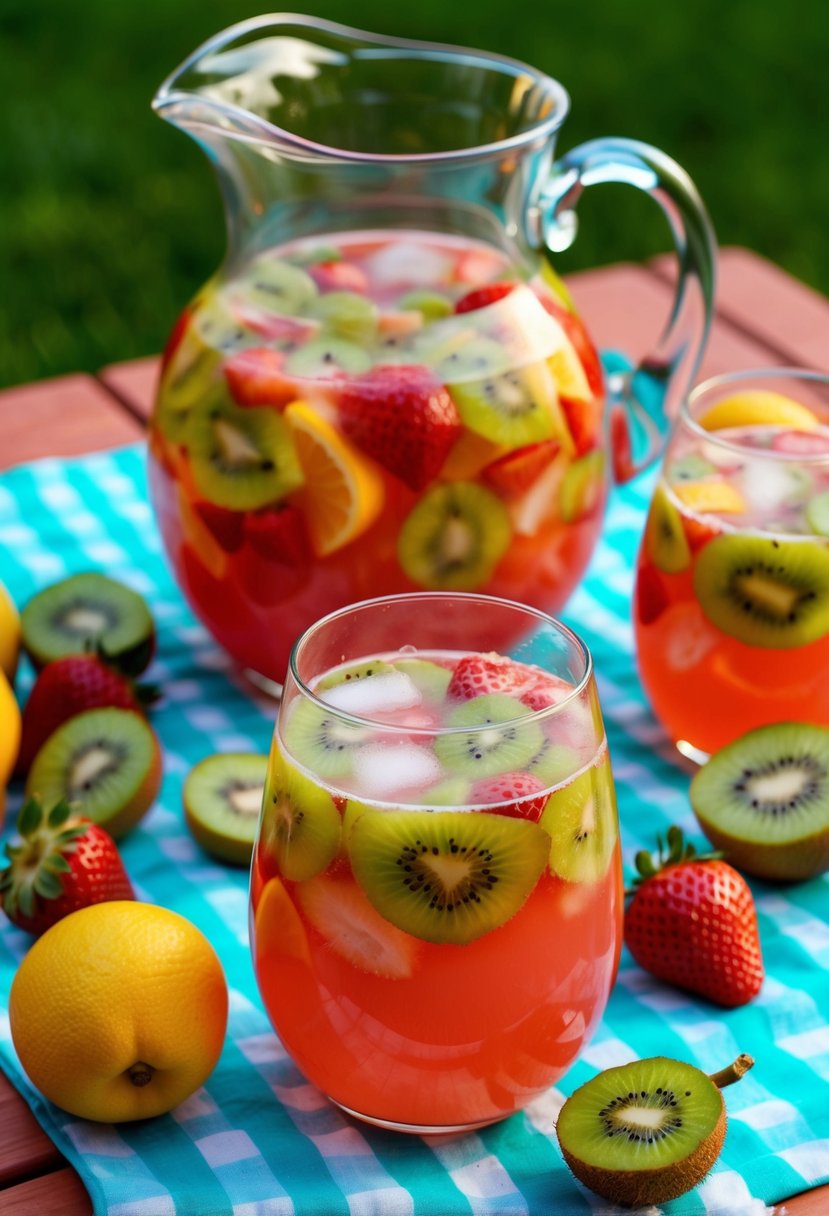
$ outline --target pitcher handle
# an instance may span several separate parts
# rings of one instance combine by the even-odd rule
[[[549,179],[543,184],[539,201],[540,234],[550,251],[559,252],[569,247],[576,235],[577,219],[575,209],[584,187],[604,183],[627,183],[649,194],[661,205],[671,228],[679,263],[679,275],[670,316],[654,350],[636,366],[608,370],[608,389],[613,450],[617,481],[633,477],[659,456],[666,438],[677,395],[688,387],[698,367],[713,317],[716,245],[713,229],[701,199],[691,179],[673,159],[647,143],[623,138],[598,138],[571,149],[555,161]]]

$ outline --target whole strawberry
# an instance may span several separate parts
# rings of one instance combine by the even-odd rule
[[[46,814],[37,799],[29,799],[21,809],[17,826],[21,841],[4,846],[8,864],[0,873],[0,904],[8,918],[17,926],[38,936],[63,917],[86,906],[111,900],[132,900],[136,896],[114,841],[104,829],[88,820],[73,814],[67,802],[60,802]]]
[[[378,365],[363,375],[350,379],[342,384],[338,399],[342,431],[366,453],[413,490],[421,490],[437,475],[461,430],[461,424],[456,405],[446,389],[428,368],[418,365]]]
[[[759,993],[764,977],[755,906],[751,892],[743,877],[717,854],[698,855],[692,844],[685,844],[681,830],[673,826],[668,833],[668,849],[665,853],[660,840],[657,860],[644,850],[635,857],[639,874],[634,895],[625,913],[625,942],[636,963],[662,980],[701,995],[722,1006],[735,1007],[746,1003]]]
[[[154,695],[152,690],[142,689],[95,654],[66,656],[49,663],[39,672],[22,712],[22,734],[16,769],[20,775],[27,772],[41,746],[54,731],[70,718],[89,709],[112,707],[141,712]]]

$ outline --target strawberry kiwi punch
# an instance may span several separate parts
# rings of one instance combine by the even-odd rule
[[[602,373],[596,353],[562,283],[548,266],[528,282],[502,251],[475,240],[419,231],[338,233],[329,238],[297,241],[260,255],[230,281],[209,285],[184,312],[167,347],[150,435],[150,484],[164,540],[180,586],[207,627],[240,664],[277,682],[282,679],[293,640],[320,615],[364,598],[419,589],[481,591],[558,611],[581,576],[598,538],[608,482]]]
[[[701,385],[683,405],[666,454],[661,479],[653,497],[639,555],[634,610],[638,663],[654,712],[683,753],[693,758],[716,751],[754,727],[803,720],[829,727],[829,432],[829,377],[786,369],[725,375]]]
[[[621,942],[622,880],[613,782],[589,653],[575,635],[550,617],[515,603],[470,594],[420,593],[367,601],[330,615],[309,629],[294,647],[275,733],[251,878],[251,941],[257,979],[265,1007],[285,1049],[308,1079],[345,1110],[377,1125],[405,1131],[436,1132],[482,1126],[515,1112],[557,1080],[573,1063],[602,1015],[615,976]]]

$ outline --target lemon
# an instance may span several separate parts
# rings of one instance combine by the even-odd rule
[[[382,508],[384,495],[382,478],[374,465],[305,402],[297,401],[286,406],[284,417],[290,426],[305,484],[294,496],[305,516],[314,549],[319,556],[330,554],[356,538],[376,520]]]
[[[20,625],[19,616],[15,605],[5,587],[0,582],[0,671],[4,672],[10,683],[14,681],[20,646]]]
[[[699,418],[700,425],[710,431],[750,425],[778,425],[797,430],[810,431],[817,429],[819,424],[817,417],[807,407],[782,394],[766,390],[750,390],[721,399]]]
[[[190,921],[162,907],[131,901],[112,901],[89,906],[62,919],[36,941],[17,970],[10,993],[9,1012],[12,1039],[21,1064],[33,1085],[54,1103],[76,1116],[102,1122],[120,1122],[147,1118],[173,1109],[205,1082],[219,1058],[226,1029],[228,1005],[227,985],[219,959],[203,934]]]

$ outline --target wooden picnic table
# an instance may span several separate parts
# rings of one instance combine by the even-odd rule
[[[0,470],[42,456],[71,456],[133,442],[142,436],[153,399],[158,360],[153,357],[104,367],[96,376],[80,374],[0,391]],[[741,247],[721,250],[716,319],[700,375],[757,367],[793,365],[829,372],[829,301],[764,259]],[[23,1099],[0,1073],[0,1215],[11,1216],[89,1216],[93,1209],[80,1179],[38,1125]],[[649,351],[668,314],[673,273],[673,260],[660,258],[647,265],[618,264],[570,276],[568,283],[597,343],[638,357]],[[829,1185],[786,1201],[785,1216],[825,1216],[829,1208]]]

